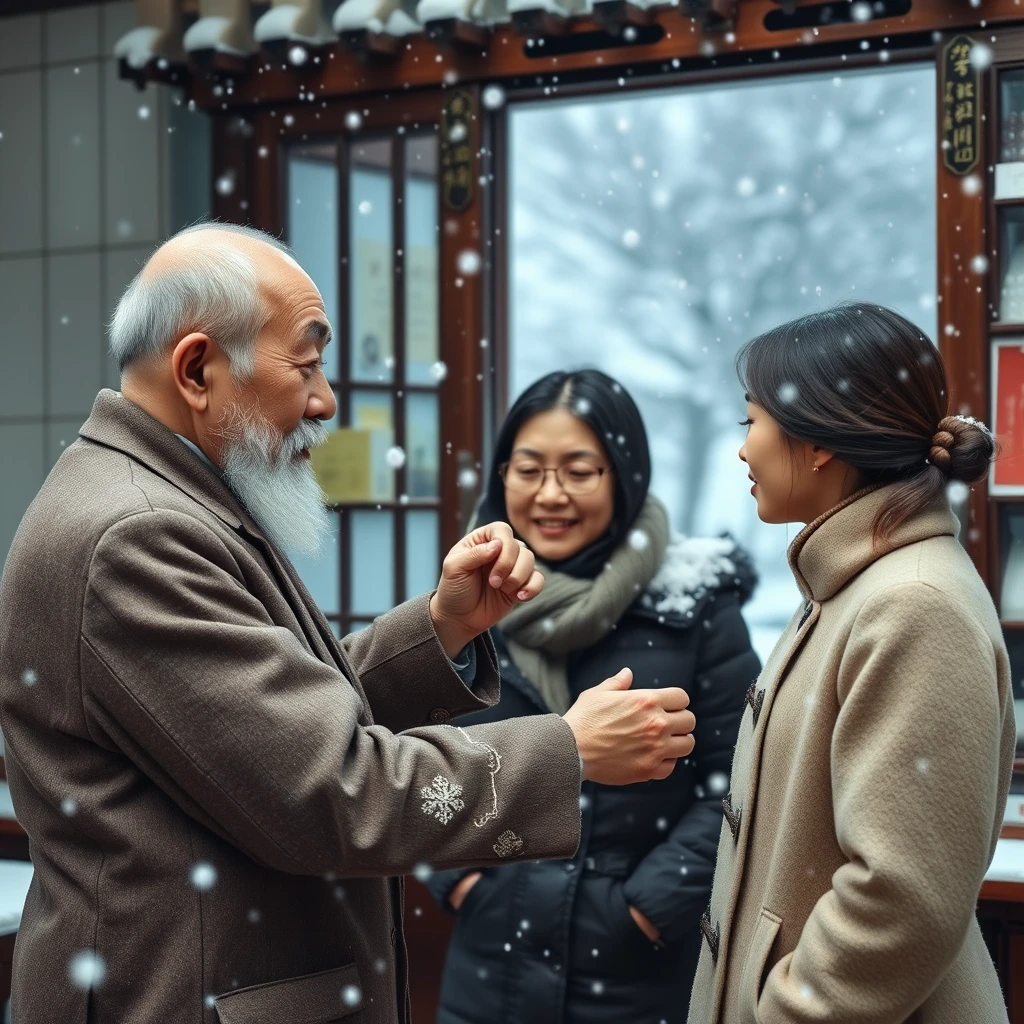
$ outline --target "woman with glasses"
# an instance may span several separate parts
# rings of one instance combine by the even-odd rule
[[[639,409],[621,386],[598,370],[551,374],[534,383],[516,402],[498,436],[492,472],[477,515],[481,521],[505,520],[534,552],[547,581],[543,595],[509,614],[494,635],[503,680],[500,704],[466,720],[480,721],[565,711],[580,693],[623,667],[632,668],[636,687],[683,686],[697,720],[695,753],[663,781],[615,789],[585,782],[581,795],[582,840],[574,860],[437,873],[427,882],[436,900],[458,917],[446,964],[438,1021],[446,1024],[575,1024],[683,1022],[701,941],[699,922],[710,892],[730,764],[747,689],[760,670],[739,608],[756,582],[746,556],[728,539],[687,539],[671,533],[665,507],[648,492],[651,459]]]

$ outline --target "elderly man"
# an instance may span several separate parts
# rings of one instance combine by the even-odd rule
[[[445,867],[572,855],[578,843],[580,776],[615,784],[663,777],[692,749],[693,718],[682,690],[631,691],[628,670],[589,692],[566,714],[461,729],[437,723],[496,701],[499,681],[486,632],[514,603],[531,599],[543,585],[530,554],[502,523],[479,529],[448,553],[436,593],[407,603],[339,645],[283,551],[317,548],[328,523],[308,458],[336,407],[320,361],[331,332],[317,288],[277,241],[254,230],[208,224],[179,234],[159,248],[124,294],[111,325],[111,347],[122,368],[122,393],[101,392],[78,441],[65,452],[22,521],[0,584],[0,712],[15,808],[31,839],[35,871],[15,955],[13,1010],[17,1024],[196,1024],[317,1024],[347,1017],[383,1024],[409,1020],[400,876],[422,863]]]

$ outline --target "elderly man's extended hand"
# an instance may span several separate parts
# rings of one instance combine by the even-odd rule
[[[533,553],[515,538],[509,524],[498,522],[479,527],[453,547],[444,561],[439,585],[430,603],[430,611],[438,637],[447,654],[453,658],[472,640],[498,623],[512,607],[539,594],[544,584],[543,576],[536,571]]]

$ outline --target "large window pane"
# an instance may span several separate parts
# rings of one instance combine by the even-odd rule
[[[351,153],[350,204],[351,246],[350,266],[351,324],[351,380],[363,382],[390,382],[393,377],[394,355],[392,307],[394,296],[392,207],[391,141],[384,139],[354,144]]]
[[[350,398],[351,408],[350,425],[354,428],[371,431],[371,487],[373,499],[380,501],[389,501],[395,498],[395,468],[389,461],[388,452],[394,444],[393,398],[390,392],[371,390],[363,391],[352,391]]]
[[[732,364],[742,342],[778,323],[846,299],[868,299],[896,307],[936,337],[935,82],[932,66],[907,66],[862,72],[793,77],[742,84],[636,94],[628,99],[534,104],[511,108],[511,399],[538,376],[555,369],[595,364],[621,380],[638,401],[650,434],[654,468],[653,489],[668,505],[677,531],[707,535],[729,530],[755,557],[762,583],[746,612],[759,652],[766,655],[799,599],[784,554],[798,527],[760,524],[737,453],[743,439],[744,405]]]
[[[320,555],[315,557],[296,552],[289,553],[292,562],[317,605],[326,615],[337,614],[340,610],[340,550],[338,542],[339,520],[337,514],[331,514],[332,523],[331,532]]]
[[[436,382],[432,368],[439,359],[438,198],[437,178],[438,166],[438,144],[437,135],[407,138],[405,156],[405,261],[406,379],[408,383],[429,384]]]
[[[394,583],[395,579],[393,531],[393,513],[389,511],[351,511],[350,516],[351,542],[351,589],[352,611],[362,615],[375,616],[391,609],[395,603]]]
[[[439,524],[438,513],[434,511],[407,511],[406,516],[406,562],[405,583],[407,599],[427,592],[436,587],[440,575],[441,559],[439,548]]]
[[[409,393],[406,399],[406,413],[407,493],[410,498],[433,498],[439,496],[439,399],[435,393]]]
[[[338,331],[338,229],[339,219],[337,207],[338,184],[337,153],[335,143],[324,143],[290,148],[287,159],[288,220],[288,240],[299,262],[320,290],[328,319]],[[331,380],[338,377],[338,343],[334,340],[324,351],[325,372]]]

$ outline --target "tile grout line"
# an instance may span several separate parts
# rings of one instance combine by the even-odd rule
[[[50,287],[51,257],[49,252],[50,236],[50,155],[49,132],[49,70],[46,59],[49,39],[47,20],[44,16],[41,20],[41,52],[40,81],[42,125],[41,141],[42,149],[42,254],[42,348],[43,382],[42,407],[43,417],[41,483],[48,474],[51,363],[51,332]]]

